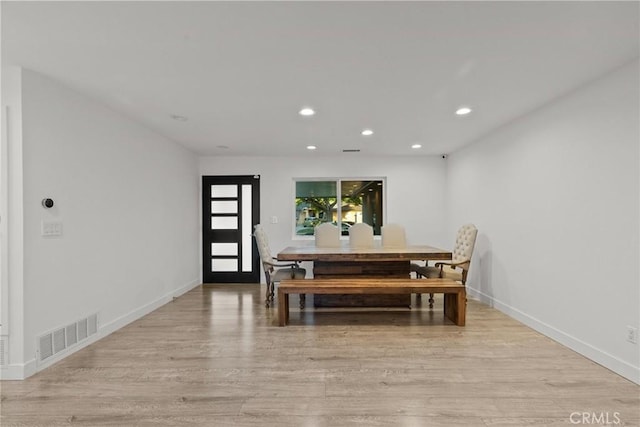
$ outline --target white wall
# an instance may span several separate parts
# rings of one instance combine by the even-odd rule
[[[24,291],[22,287],[24,270],[23,265],[23,209],[22,142],[22,121],[21,70],[16,67],[2,68],[2,146],[0,163],[2,171],[0,175],[0,213],[1,217],[0,230],[0,261],[1,265],[0,284],[1,301],[0,308],[0,319],[2,323],[1,338],[5,344],[5,365],[0,369],[0,374],[6,374],[11,360],[24,361],[23,335],[24,331]],[[21,377],[22,366],[18,366],[16,375],[12,372],[10,376]],[[9,292],[9,283],[21,284]],[[10,345],[10,337],[14,337],[14,345]]]
[[[11,347],[24,346],[24,360],[11,359],[11,364],[22,364],[25,377],[46,365],[36,365],[36,338],[42,334],[94,313],[99,313],[99,338],[128,323],[200,283],[199,252],[198,176],[196,155],[105,107],[41,75],[25,70],[22,74],[22,105],[24,201],[24,283],[10,283],[10,293],[22,286],[24,293],[24,338],[11,336]],[[63,236],[57,237],[41,237],[41,223],[44,219],[63,222]],[[40,204],[44,197],[55,199],[55,207],[46,211]]]
[[[453,238],[443,230],[445,218],[444,201],[444,185],[446,161],[438,157],[369,157],[353,154],[323,157],[311,153],[307,156],[295,157],[204,157],[200,159],[200,171],[202,175],[261,175],[261,220],[269,237],[271,249],[274,255],[281,249],[292,244],[303,244],[292,240],[294,215],[294,178],[345,177],[386,177],[386,222],[395,222],[405,225],[409,243],[419,244],[426,242],[445,247],[451,246]],[[278,224],[271,224],[271,216],[278,216]]]
[[[447,181],[448,228],[452,233],[456,224],[470,219],[480,230],[468,285],[486,301],[549,336],[636,382],[640,381],[640,358],[639,347],[626,341],[626,325],[640,327],[639,222],[639,70],[637,61],[541,108],[450,156]]]

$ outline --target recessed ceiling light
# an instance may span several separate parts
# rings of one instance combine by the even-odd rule
[[[456,115],[466,115],[472,112],[472,109],[469,107],[461,107],[456,110]]]
[[[310,145],[306,147],[309,150],[316,150],[317,148],[317,147],[313,145]]]
[[[184,116],[173,114],[169,116],[171,117],[171,118],[178,121],[182,121],[184,122],[188,120],[188,118]]]
[[[299,112],[300,115],[305,116],[312,116],[316,113],[315,112],[312,108],[306,107],[304,108],[302,108]]]
[[[373,135],[374,132],[370,129],[366,129],[362,130],[361,134],[364,136],[369,136]]]
[[[422,145],[420,144],[414,144],[410,147],[413,149],[418,149],[422,147]]]

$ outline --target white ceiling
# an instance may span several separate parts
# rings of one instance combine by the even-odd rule
[[[2,65],[19,65],[42,73],[103,102],[201,155],[334,155],[345,149],[359,149],[365,155],[426,155],[450,153],[498,127],[639,56],[639,2],[137,2],[2,2]],[[462,104],[473,106],[475,112],[465,117],[454,116],[455,109]],[[317,109],[315,117],[303,118],[296,113],[304,105]],[[365,126],[376,132],[366,139],[359,134]],[[173,120],[171,114],[189,117],[185,122]],[[319,146],[314,153],[304,149],[309,143]],[[420,151],[409,148],[416,142],[424,145]]]

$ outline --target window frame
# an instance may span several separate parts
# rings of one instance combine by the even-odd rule
[[[387,177],[379,176],[334,177],[332,177],[293,177],[291,190],[292,210],[291,232],[292,240],[307,241],[312,241],[315,239],[314,235],[300,235],[296,234],[297,217],[296,216],[296,186],[297,182],[309,182],[332,181],[336,182],[336,196],[338,200],[342,200],[342,191],[341,185],[343,181],[382,181],[382,220],[381,227],[386,223],[387,213]],[[337,224],[341,229],[342,217],[342,203],[337,203]],[[341,235],[340,240],[348,240],[348,236]],[[381,239],[381,235],[374,235],[375,240]]]

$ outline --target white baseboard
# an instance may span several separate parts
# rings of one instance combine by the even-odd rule
[[[100,338],[104,337],[136,320],[137,320],[169,302],[192,289],[201,284],[200,279],[195,279],[175,290],[166,294],[159,298],[120,317],[110,322],[100,325],[99,332]]]
[[[0,380],[23,380],[33,375],[37,372],[47,368],[74,353],[90,345],[132,322],[141,318],[167,303],[196,287],[201,283],[200,279],[195,279],[177,289],[166,294],[161,297],[118,318],[105,324],[99,326],[97,333],[65,351],[51,357],[45,362],[37,363],[35,359],[29,361],[24,364],[10,364],[0,369]]]
[[[12,364],[4,366],[0,369],[0,380],[22,380],[30,376],[35,374],[37,370],[36,365],[36,361],[37,360],[33,359],[24,364]]]
[[[614,356],[549,325],[480,291],[467,286],[467,291],[469,295],[519,321],[533,329],[612,371],[637,384],[640,384],[640,368],[632,365]]]

